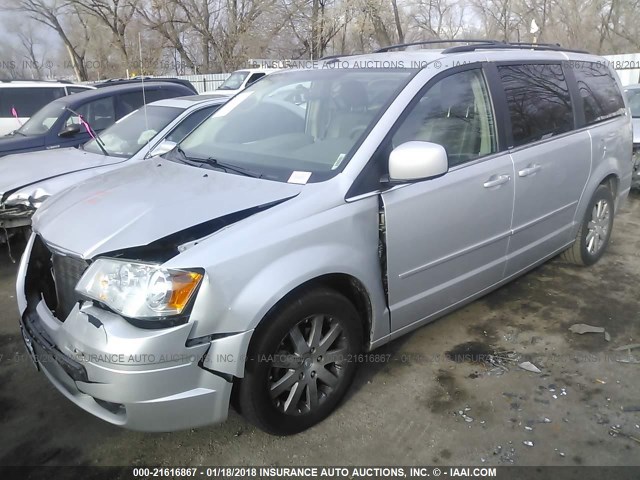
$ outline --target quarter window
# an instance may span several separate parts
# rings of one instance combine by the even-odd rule
[[[442,145],[447,153],[450,167],[496,152],[496,138],[494,117],[485,80],[481,70],[475,69],[454,74],[440,80],[426,91],[412,109],[392,138],[393,147],[409,141],[424,141]]]
[[[561,64],[523,64],[519,65],[498,66],[498,70],[505,90],[511,122],[513,137],[513,146],[518,146],[547,138],[570,131],[574,128],[574,118],[568,85]]]
[[[584,110],[586,124],[589,125],[615,116],[622,115],[625,109],[623,98],[616,81],[608,68],[604,65],[588,62],[578,62],[574,64],[574,73],[577,83]]]
[[[66,95],[63,87],[36,87],[34,88],[0,88],[0,118],[10,118],[13,116],[12,111],[14,108],[19,117],[30,117],[47,104]]]

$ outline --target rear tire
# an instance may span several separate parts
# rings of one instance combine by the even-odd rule
[[[253,334],[244,376],[239,386],[237,399],[242,413],[247,419],[266,432],[277,435],[288,435],[300,432],[320,422],[332,412],[344,396],[353,380],[356,369],[354,358],[362,349],[362,327],[360,318],[354,306],[342,295],[330,289],[322,287],[301,292],[296,298],[265,319]]]
[[[597,189],[589,203],[579,230],[573,245],[562,254],[563,259],[570,263],[582,266],[588,266],[597,262],[603,255],[608,245],[613,227],[614,207],[614,202],[611,190],[606,185],[600,185]]]

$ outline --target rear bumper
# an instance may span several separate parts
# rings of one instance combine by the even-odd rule
[[[185,346],[188,330],[180,327],[164,330],[152,330],[140,339],[129,335],[134,328],[116,315],[91,307],[81,310],[76,307],[65,323],[59,322],[41,301],[35,310],[28,309],[23,315],[21,325],[26,342],[33,348],[38,366],[61,393],[84,410],[110,423],[130,429],[144,431],[171,431],[196,427],[224,421],[227,416],[232,385],[230,376],[208,370],[202,367],[211,344],[207,343],[190,348]]]

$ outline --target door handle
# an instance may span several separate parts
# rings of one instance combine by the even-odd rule
[[[484,188],[490,188],[499,186],[508,182],[512,178],[508,175],[501,175],[499,176],[488,180],[483,184]]]
[[[523,169],[518,172],[519,177],[524,177],[528,176],[533,175],[542,169],[541,165],[535,164],[530,164],[530,165]]]

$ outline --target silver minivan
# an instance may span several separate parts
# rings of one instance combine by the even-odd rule
[[[230,402],[251,422],[274,434],[293,434],[318,423],[335,409],[370,351],[485,294],[559,253],[578,265],[591,265],[603,255],[612,231],[614,214],[629,193],[632,169],[632,126],[618,78],[602,58],[557,47],[483,42],[432,50],[377,53],[327,59],[314,68],[273,73],[234,97],[165,156],[93,178],[47,200],[34,216],[33,231],[20,265],[16,290],[25,345],[39,368],[63,395],[85,410],[109,422],[135,430],[164,431],[189,428],[226,420]],[[281,91],[297,91],[294,102]]]

